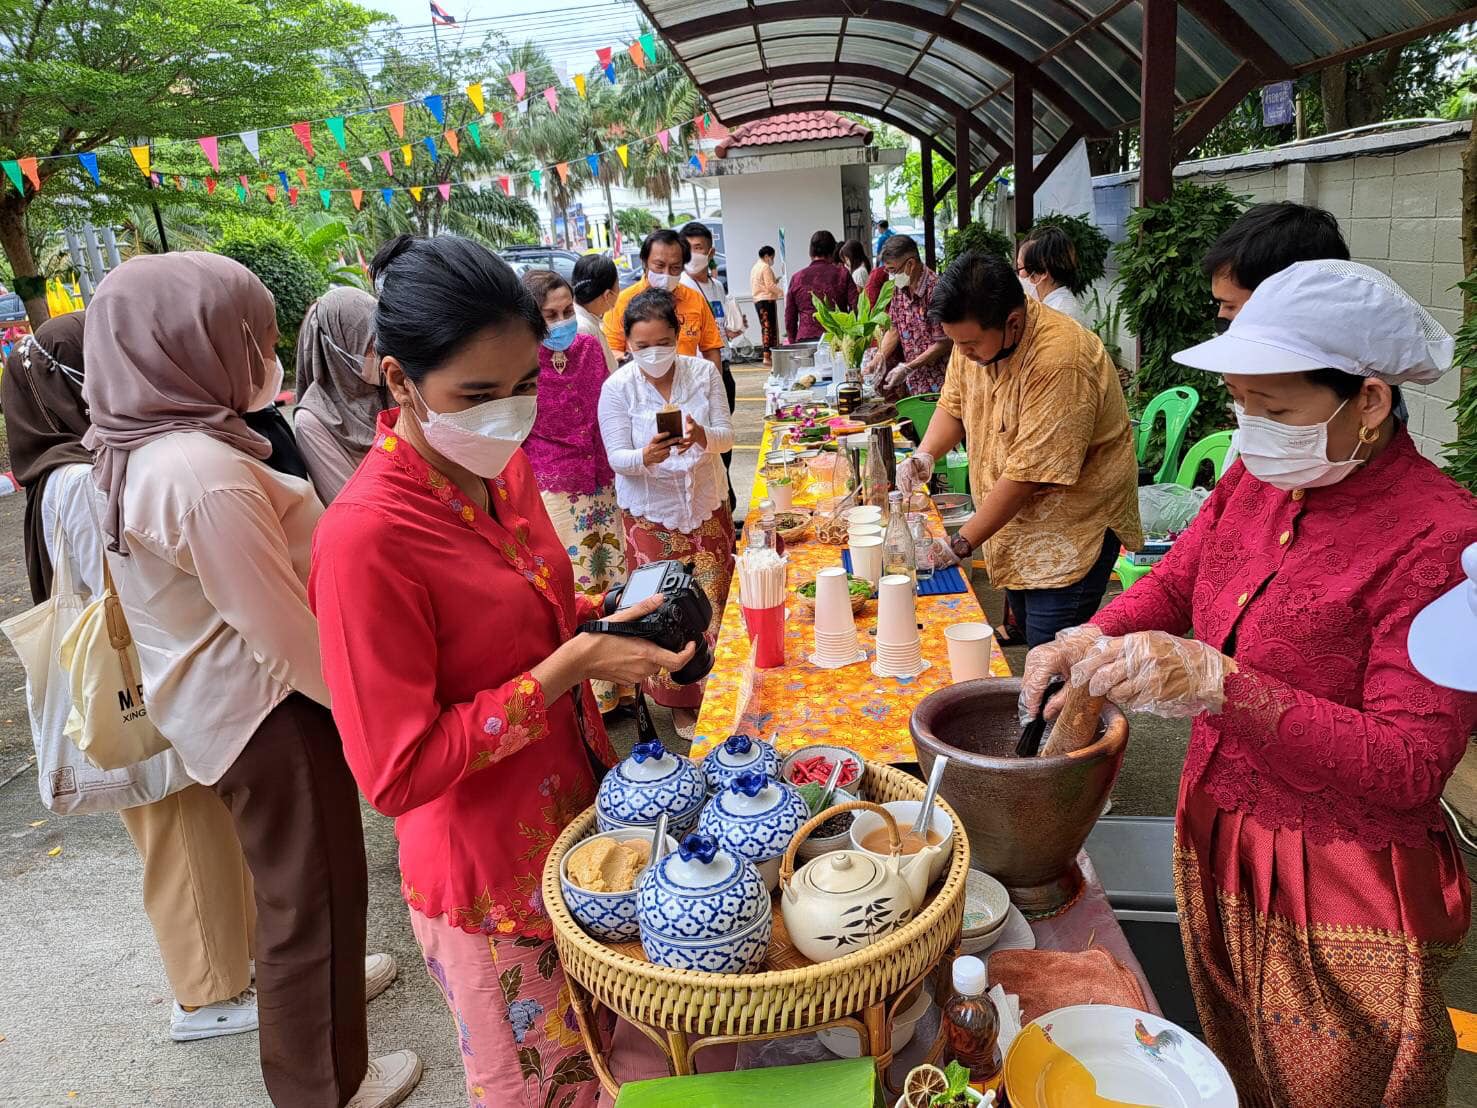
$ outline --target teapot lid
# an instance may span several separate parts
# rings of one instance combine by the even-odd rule
[[[654,781],[670,775],[677,767],[677,759],[666,751],[662,743],[658,740],[635,743],[631,755],[622,766],[622,773],[630,780],[640,782]]]
[[[693,833],[686,836],[681,842],[676,853],[663,859],[659,867],[671,885],[682,889],[705,890],[728,879],[737,867],[737,862],[730,854],[719,849],[718,841],[711,836]]]
[[[877,882],[883,874],[882,866],[877,860],[861,852],[852,850],[841,850],[824,854],[808,863],[800,875],[806,884],[825,894],[844,895],[858,892]]]

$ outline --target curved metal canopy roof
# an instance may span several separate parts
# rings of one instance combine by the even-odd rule
[[[835,107],[871,116],[933,143],[951,159],[961,116],[970,131],[970,163],[980,167],[1010,152],[1016,88],[1029,82],[1035,152],[1049,152],[1067,137],[1104,135],[1140,118],[1143,0],[637,0],[721,119],[730,127],[779,112]],[[1448,0],[1179,0],[1173,95],[1175,111],[1203,102],[1222,88],[1227,108],[1257,84],[1313,70],[1343,58],[1393,45],[1477,18],[1477,8]]]

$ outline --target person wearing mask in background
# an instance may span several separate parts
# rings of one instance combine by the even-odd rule
[[[175,751],[158,755],[172,760],[180,789],[152,803],[122,809],[118,812],[139,853],[143,870],[143,900],[173,995],[170,1034],[178,1042],[254,1031],[258,1025],[256,995],[249,986],[255,922],[252,880],[227,808],[210,788],[190,781]],[[26,496],[24,546],[33,599],[38,603],[50,597],[58,539],[64,542],[70,575],[89,602],[103,591],[103,544],[93,483],[91,453],[81,445],[89,424],[81,387],[86,374],[83,346],[84,312],[54,317],[20,342],[8,361],[0,384],[11,464]]]
[[[853,311],[858,305],[859,291],[850,274],[837,260],[837,245],[834,236],[826,229],[812,234],[809,247],[811,261],[809,265],[792,276],[787,294],[785,311],[787,340],[791,343],[815,341],[822,337],[822,329],[815,318],[815,297],[832,310]]]
[[[136,645],[149,715],[194,778],[225,801],[254,879],[257,912],[256,963],[262,1073],[277,1108],[368,1108],[398,1104],[419,1079],[420,1060],[408,1050],[368,1060],[365,1000],[395,973],[388,955],[365,960],[367,876],[357,795],[327,703],[316,624],[305,597],[310,540],[323,508],[309,482],[280,474],[264,463],[271,446],[243,423],[241,412],[263,409],[277,383],[273,350],[278,334],[271,294],[249,270],[223,255],[181,252],[129,259],[101,284],[87,314],[84,345],[88,366],[83,392],[92,424],[82,441],[93,453],[109,566]]]
[[[1086,622],[1100,605],[1120,544],[1136,550],[1142,541],[1137,490],[1137,467],[1125,400],[1115,367],[1096,335],[1026,296],[1012,265],[1003,258],[970,250],[940,276],[930,307],[954,345],[943,393],[918,451],[898,468],[898,486],[907,494],[930,478],[935,459],[966,440],[976,512],[939,556],[943,561],[965,561],[982,544],[992,584],[1004,590],[1030,646],[1051,641],[1060,630]]]
[[[893,283],[894,292],[887,311],[892,325],[882,336],[877,357],[886,365],[896,351],[901,353],[901,361],[883,377],[883,391],[913,395],[938,393],[943,386],[952,346],[940,323],[930,316],[929,307],[939,276],[924,264],[915,241],[908,236],[894,235],[884,246],[878,260]]]
[[[1202,272],[1210,279],[1217,333],[1224,333],[1235,316],[1262,282],[1296,262],[1325,259],[1350,260],[1350,251],[1340,231],[1337,219],[1325,210],[1289,201],[1259,204],[1247,210],[1215,241],[1202,260]]]
[[[779,333],[778,301],[783,298],[784,293],[773,267],[776,255],[775,247],[765,245],[760,248],[756,264],[752,267],[750,276],[751,294],[760,323],[764,365],[772,365],[772,348],[780,344]]]
[[[1125,709],[1194,720],[1177,804],[1175,880],[1189,978],[1207,1043],[1229,1069],[1242,1104],[1314,1108],[1330,1105],[1444,1106],[1456,1039],[1439,981],[1459,955],[1470,917],[1470,883],[1439,799],[1477,724],[1477,695],[1439,687],[1416,670],[1406,647],[1416,614],[1462,580],[1462,550],[1477,539],[1477,500],[1422,457],[1393,410],[1397,383],[1434,381],[1453,364],[1453,340],[1385,274],[1355,262],[1299,261],[1262,281],[1223,335],[1173,355],[1182,364],[1222,376],[1234,400],[1242,453],[1161,564],[1101,612],[1027,656],[1022,710],[1034,710],[1050,677],[1061,674]]]
[[[1088,326],[1085,313],[1073,289],[1078,283],[1078,262],[1075,247],[1064,231],[1054,226],[1045,226],[1032,230],[1020,244],[1017,251],[1017,273],[1032,295],[1048,307],[1068,316],[1083,326]]]
[[[240,417],[247,427],[266,440],[272,449],[264,461],[271,468],[286,475],[308,480],[309,474],[306,460],[298,445],[292,428],[276,402],[284,389],[285,369],[274,349],[268,368],[270,379],[253,402],[257,405]]]
[[[896,234],[889,226],[888,219],[878,219],[875,224],[877,233],[873,252],[874,256],[880,256],[884,244]]]
[[[641,280],[621,291],[612,310],[605,314],[603,326],[608,345],[620,356],[628,353],[623,323],[625,309],[637,295],[649,289],[668,291],[673,298],[679,318],[678,353],[685,356],[700,356],[709,360],[720,376],[724,341],[716,320],[706,298],[691,286],[681,283],[685,268],[691,259],[691,250],[686,239],[668,228],[654,231],[643,241],[640,254],[645,272]]]
[[[523,449],[531,466],[548,516],[573,565],[575,591],[597,605],[610,588],[626,581],[626,569],[623,530],[612,473],[600,435],[598,412],[600,392],[607,378],[602,345],[591,336],[578,333],[572,289],[564,279],[552,270],[529,270],[521,280],[539,306],[547,332],[539,346],[538,414]],[[612,711],[620,702],[621,690],[603,681],[591,685],[601,713]]]
[[[690,250],[690,260],[686,266],[682,280],[683,284],[701,293],[708,302],[723,337],[720,368],[730,414],[735,410],[736,385],[731,368],[733,340],[744,333],[746,326],[741,310],[712,269],[714,243],[711,232],[703,223],[692,221],[684,226],[681,233]],[[723,452],[722,460],[726,472],[731,468],[732,450]],[[729,481],[728,497],[731,511],[736,507],[736,499]]]
[[[369,292],[349,287],[335,287],[309,307],[297,337],[297,406],[294,412],[293,430],[313,484],[322,502],[329,504],[371,448],[377,415],[388,406],[388,395],[383,386],[373,346],[372,320],[375,302]]]
[[[678,316],[670,294],[654,289],[627,304],[623,324],[633,359],[606,382],[599,403],[600,429],[613,471],[625,526],[627,557],[631,568],[666,559],[694,562],[696,578],[712,604],[713,616],[708,632],[710,645],[715,642],[733,571],[734,522],[727,504],[725,476],[718,455],[732,447],[733,431],[721,380],[709,363],[677,353]],[[703,693],[703,682],[680,686],[663,676],[647,682],[648,696],[673,710],[674,723],[682,736],[691,739]],[[682,410],[685,432],[681,439],[669,439],[656,431],[656,413],[670,404]]]
[[[573,269],[572,286],[575,302],[575,315],[578,322],[578,334],[595,337],[601,346],[608,374],[614,372],[617,364],[615,355],[604,336],[603,318],[614,306],[619,293],[619,272],[614,262],[603,254],[585,254],[577,260]]]
[[[545,1090],[524,1084],[529,1061],[544,1075],[584,1072],[559,1094],[572,1107],[591,1108],[599,1089],[577,1036],[567,1035],[568,991],[538,887],[548,847],[568,822],[595,798],[592,761],[608,767],[615,757],[586,684],[591,678],[629,684],[688,659],[634,639],[574,632],[581,622],[598,617],[596,604],[576,590],[562,542],[550,524],[529,460],[519,448],[535,422],[541,341],[549,331],[533,298],[506,263],[478,244],[445,234],[429,240],[400,236],[384,245],[370,265],[381,290],[376,313],[376,347],[397,409],[381,414],[376,447],[325,515],[315,538],[310,597],[322,635],[324,670],[350,766],[370,805],[395,818],[404,898],[424,961],[453,1018],[469,1105],[522,1105]],[[613,618],[639,618],[656,606],[646,603]]]
[[[872,269],[872,261],[868,258],[865,248],[859,240],[849,238],[839,249],[840,262],[849,272],[858,289],[865,288]]]

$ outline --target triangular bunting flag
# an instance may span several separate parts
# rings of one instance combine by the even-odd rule
[[[325,181],[327,166],[319,165],[315,167],[318,180],[321,182]]]
[[[185,185],[183,179],[180,175],[174,175],[174,179],[177,191],[185,191]]]
[[[413,157],[412,148],[409,144],[402,145],[401,150],[403,162],[407,167],[412,163]]]
[[[424,105],[440,125],[445,126],[445,110],[442,96],[434,93],[423,98]]]
[[[285,190],[289,187],[289,183],[286,172],[282,170],[278,170],[278,176],[281,183],[281,187]]]
[[[633,42],[628,48],[628,52],[633,62],[640,71],[646,69],[646,57],[642,48],[639,42]]]
[[[379,191],[381,192],[382,201],[387,207],[392,205],[394,194],[393,188],[383,188]]]
[[[444,202],[449,200],[451,185],[449,182],[442,182],[438,184],[438,190]]]
[[[265,189],[270,204],[271,203],[275,203],[276,197],[276,188],[274,185],[268,184]]]
[[[254,160],[259,161],[259,138],[258,131],[254,130],[239,133],[239,137],[242,143]]]
[[[386,110],[399,137],[404,137],[404,123],[405,103],[399,102],[388,106]]]
[[[199,137],[198,142],[205,156],[213,169],[218,172],[219,168],[218,137],[214,136]]]
[[[217,180],[213,177],[207,177],[205,182],[207,194],[212,196],[217,186]]]
[[[483,93],[483,86],[479,81],[466,86],[465,92],[479,116],[485,113],[485,103]]]
[[[650,60],[655,61],[656,49],[654,32],[647,32],[639,35],[639,42],[646,57]]]
[[[499,128],[503,128],[505,125],[505,120],[504,113],[500,111],[496,111],[493,113],[494,121]]]
[[[704,116],[698,116],[693,120],[700,137],[706,137],[706,121]]]
[[[394,174],[393,166],[389,151],[380,151],[379,156],[383,164],[387,174],[393,176]]]
[[[325,123],[333,138],[341,150],[346,150],[345,118],[339,116],[326,118]]]
[[[615,85],[617,82],[616,72],[614,64],[610,63],[604,67],[604,73],[611,85]]]
[[[535,169],[530,171],[529,176],[534,186],[536,192],[541,191],[542,183],[542,169]]]
[[[291,206],[295,206],[297,202],[299,194],[299,189],[296,187],[289,187],[288,194],[289,202]]]
[[[149,179],[151,186],[156,187],[160,186],[162,180],[157,172],[149,174]]]
[[[689,163],[693,168],[701,170],[702,167],[696,154],[689,156]]]
[[[544,98],[548,104],[551,112],[558,114],[558,95],[556,87],[550,86],[543,91]]]
[[[700,170],[705,170],[706,166],[706,156],[700,149],[695,155]]]
[[[361,208],[364,194],[363,190],[358,188],[354,188],[349,190],[354,209],[357,211]]]
[[[575,74],[573,77],[573,83],[576,89],[578,95],[582,98],[586,98],[586,79],[584,74]]]
[[[520,71],[508,75],[508,79],[514,91],[516,99],[524,99],[526,88],[526,72]]]
[[[347,161],[342,160],[338,163],[340,169],[344,176],[352,182],[353,178],[348,166]]]
[[[131,146],[130,151],[138,167],[143,175],[147,177],[150,175],[151,154],[149,145]]]
[[[448,130],[444,132],[444,136],[451,149],[454,156],[459,156],[460,151],[458,138],[454,130]]]
[[[597,153],[592,153],[586,156],[586,161],[591,173],[598,176],[600,165],[600,159]]]
[[[91,152],[86,152],[78,155],[79,160],[91,177],[95,185],[100,185],[100,181],[99,177],[97,155]]]
[[[423,186],[410,186],[409,191],[416,203],[420,202],[422,198]]]
[[[316,155],[311,136],[310,124],[306,122],[294,122],[292,126],[292,130],[307,153],[309,158],[314,159]]]
[[[428,136],[423,139],[424,146],[426,146],[434,163],[439,162],[437,148],[432,137]]]
[[[657,139],[664,153],[669,151],[671,142],[671,138],[668,131],[664,130],[657,134]]]
[[[520,99],[517,104],[517,109],[520,114],[527,114],[529,107],[528,101],[525,99]]]
[[[569,170],[567,161],[556,164],[556,169],[562,182],[567,183]]]
[[[366,173],[372,173],[372,163],[367,155],[359,156],[359,161]]]
[[[597,49],[597,57],[601,68],[604,69],[612,64],[613,52],[613,47],[605,47]]]
[[[239,202],[244,204],[247,199],[247,192],[246,187],[238,184],[236,187],[236,192]]]
[[[628,145],[623,144],[617,146],[615,149],[623,167],[628,167],[628,153],[629,149]]]
[[[320,199],[325,210],[329,209],[331,205],[332,194],[330,190],[324,189],[319,191]]]
[[[511,179],[507,176],[503,176],[499,178],[499,182],[506,195],[511,196]]]
[[[17,160],[21,171],[26,178],[30,180],[35,191],[40,192],[41,184],[38,172],[38,159],[34,157],[24,157]]]
[[[246,175],[239,175],[240,186],[248,191],[250,187]]]
[[[474,120],[466,125],[466,129],[473,141],[475,146],[480,149],[482,146],[482,140],[480,124]]]
[[[681,143],[681,124],[668,129],[668,133],[672,142]]]
[[[308,183],[307,173],[305,167],[297,167],[296,171],[301,184],[303,187],[307,187]]]

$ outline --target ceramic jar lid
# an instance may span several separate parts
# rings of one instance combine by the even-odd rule
[[[716,793],[726,788],[729,783],[744,772],[755,772],[773,777],[779,776],[780,761],[777,751],[769,744],[742,734],[734,734],[704,757],[703,766],[709,790]]]
[[[706,783],[702,770],[688,759],[667,752],[660,741],[636,743],[631,755],[606,775],[599,788],[596,801],[597,813],[613,823],[631,825],[653,825],[663,812],[679,820],[685,817],[689,821],[706,798]]]
[[[796,788],[759,773],[745,773],[732,780],[725,791],[717,793],[699,818],[698,831],[713,836],[727,849],[752,861],[759,862],[782,855],[796,832],[810,817],[809,807]]]
[[[710,835],[692,834],[682,840],[676,853],[663,858],[640,883],[638,915],[642,929],[677,938],[702,938],[722,936],[742,929],[772,909],[766,887],[752,864],[720,848],[718,841]]]

